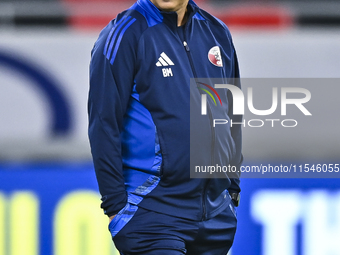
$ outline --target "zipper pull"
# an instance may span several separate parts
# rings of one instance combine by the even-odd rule
[[[190,50],[190,49],[186,41],[184,41],[183,44],[187,52],[191,51]]]

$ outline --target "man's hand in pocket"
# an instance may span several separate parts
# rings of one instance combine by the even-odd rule
[[[116,215],[113,215],[109,217],[109,224],[111,222]]]

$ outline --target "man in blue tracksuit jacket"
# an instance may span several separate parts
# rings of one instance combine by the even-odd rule
[[[230,165],[239,170],[242,161],[241,146],[241,125],[220,125],[212,127],[212,119],[232,120],[236,123],[242,122],[242,116],[232,115],[232,94],[226,89],[217,91],[208,82],[198,82],[199,78],[220,78],[239,86],[236,80],[239,76],[238,64],[230,33],[225,24],[201,9],[191,0],[138,0],[132,7],[121,13],[103,29],[92,51],[92,58],[90,66],[90,86],[88,106],[89,116],[89,136],[94,164],[102,200],[101,206],[110,218],[109,228],[115,244],[121,254],[194,254],[226,254],[231,247],[236,229],[236,212],[235,208],[238,204],[240,188],[238,175],[228,178],[190,178],[190,170],[192,166],[192,158],[198,158],[199,165]],[[201,114],[201,98],[208,92],[206,116]]]

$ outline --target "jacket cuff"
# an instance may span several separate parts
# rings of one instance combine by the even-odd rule
[[[232,178],[230,179],[231,183],[228,189],[227,189],[229,193],[239,193],[241,192],[240,183],[240,178],[239,178],[241,173],[240,170],[241,166],[243,162],[243,157],[241,154],[241,158],[240,163],[236,165],[237,172],[239,173],[238,176],[238,178]]]
[[[124,208],[127,202],[127,195],[126,191],[117,193],[113,194],[110,194],[102,197],[101,209],[102,208],[104,209],[104,213],[110,217],[116,214],[123,208]]]
[[[240,184],[240,179],[231,179],[231,184],[228,189],[227,189],[229,193],[240,193],[241,191],[239,184]]]

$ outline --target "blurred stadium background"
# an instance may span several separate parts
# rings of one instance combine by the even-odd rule
[[[131,5],[132,1],[96,0],[0,0],[0,255],[116,255],[107,228],[108,221],[99,208],[100,202],[87,137],[87,118],[88,68],[91,50],[100,30],[118,13]],[[318,78],[319,84],[311,87],[312,99],[307,108],[314,110],[313,121],[306,122],[303,127],[287,131],[282,128],[244,129],[244,156],[248,165],[265,164],[279,165],[324,163],[329,164],[340,164],[339,107],[340,80],[332,79],[333,86],[324,86],[331,78],[340,78],[340,1],[320,0],[214,0],[200,0],[198,4],[224,21],[231,29],[238,54],[242,78]],[[239,224],[232,255],[340,255],[340,179],[315,178],[309,179],[254,178],[242,180],[242,197],[238,215]],[[269,99],[259,95],[256,100],[264,101]]]

